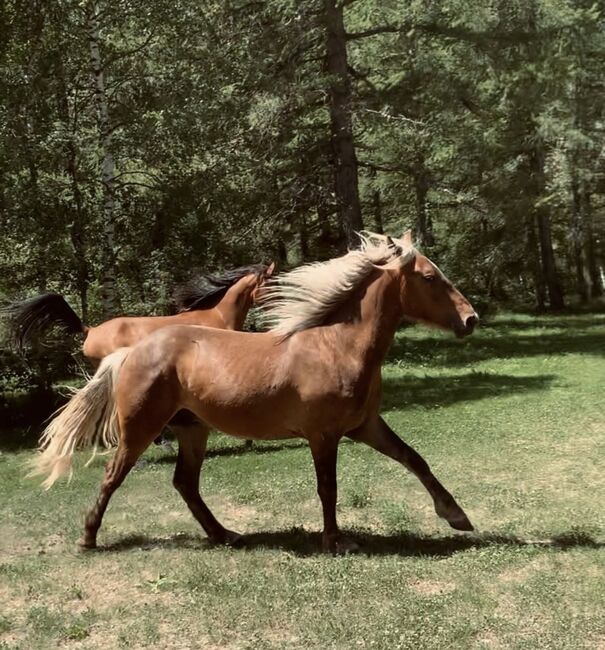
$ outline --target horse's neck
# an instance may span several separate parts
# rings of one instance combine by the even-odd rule
[[[342,309],[332,327],[334,344],[348,356],[354,355],[365,368],[380,367],[390,347],[396,330],[402,318],[399,293],[399,285],[395,274],[387,271],[376,271],[359,289],[358,300],[352,301]]]
[[[220,313],[225,325],[225,329],[242,330],[243,326],[252,301],[251,297],[252,289],[247,283],[240,281],[229,288],[223,297],[214,308]]]
[[[235,284],[214,304],[205,308],[182,312],[178,316],[184,323],[196,325],[207,325],[224,329],[241,330],[248,312],[251,305],[251,290],[248,286],[239,287]]]

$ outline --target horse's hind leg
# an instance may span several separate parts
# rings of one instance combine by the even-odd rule
[[[173,481],[174,486],[181,495],[195,518],[202,526],[211,542],[216,543],[233,545],[241,540],[241,536],[235,532],[225,529],[222,525],[214,516],[201,497],[199,490],[199,483],[201,468],[205,453],[209,430],[207,426],[198,421],[185,424],[170,423],[170,427],[177,437],[179,448],[176,466]]]
[[[418,478],[433,498],[436,513],[447,521],[455,529],[467,531],[473,530],[473,526],[464,512],[456,502],[454,498],[436,478],[421,455],[408,445],[395,434],[381,417],[377,417],[354,431],[347,434],[353,440],[365,443],[378,451],[402,464]]]
[[[107,464],[99,495],[95,504],[86,515],[83,535],[78,543],[83,548],[96,548],[97,533],[101,525],[102,519],[111,496],[122,483],[147,445],[128,446],[121,438],[114,456]]]

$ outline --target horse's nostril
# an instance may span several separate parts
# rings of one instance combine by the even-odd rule
[[[474,314],[468,317],[467,317],[465,321],[465,325],[468,330],[472,330],[478,322],[479,320],[478,315]]]

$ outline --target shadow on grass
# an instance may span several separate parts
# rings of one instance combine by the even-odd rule
[[[514,335],[515,331],[541,328],[574,330],[574,331],[590,329],[596,327],[601,327],[605,326],[605,313],[600,313],[592,312],[583,316],[556,315],[544,316],[531,316],[531,318],[520,319],[513,317],[499,317],[496,319],[483,321],[481,327],[496,330],[500,329],[507,329],[509,334]]]
[[[540,548],[563,551],[576,548],[590,548],[599,549],[605,547],[605,543],[594,539],[590,534],[576,530],[543,539],[525,539],[513,535],[495,534],[465,534],[430,537],[409,533],[382,535],[356,530],[343,530],[343,534],[360,545],[358,555],[383,556],[396,555],[406,557],[448,557],[458,553],[474,549],[508,547]],[[321,554],[321,534],[297,528],[283,531],[267,531],[245,535],[240,546],[235,550],[243,552],[254,549],[262,549],[286,551],[304,557]],[[200,550],[215,548],[207,539],[193,534],[180,533],[172,536],[163,538],[134,535],[98,548],[98,552],[121,552],[135,549]]]
[[[30,427],[25,429],[17,428],[4,429],[0,430],[0,450],[4,453],[16,452],[27,449],[33,449],[37,447],[40,435],[44,425]]]
[[[408,406],[418,406],[428,408],[435,408],[463,401],[470,401],[519,392],[546,390],[555,378],[554,375],[515,376],[490,373],[472,373],[462,375],[442,376],[444,375],[419,377],[410,375],[395,378],[391,377],[383,378],[383,408],[404,408]]]
[[[577,354],[605,355],[605,332],[593,330],[605,326],[605,318],[602,314],[591,317],[536,317],[526,321],[500,319],[486,325],[477,335],[460,342],[453,338],[431,337],[416,339],[401,335],[397,337],[389,355],[389,361],[400,361],[408,367],[442,367],[459,368],[490,359]],[[384,407],[426,406],[431,407],[452,404],[459,401],[475,400],[505,393],[547,389],[553,376],[542,375],[522,377],[487,373],[470,373],[462,377],[454,376],[386,378]],[[0,451],[14,451],[35,447],[44,422],[66,399],[55,392],[16,395],[6,394],[0,396]],[[246,452],[237,448],[217,451],[215,455],[237,455]],[[529,329],[539,330],[534,334],[528,334]]]
[[[605,333],[576,330],[564,324],[565,332],[535,334],[537,335],[518,334],[512,324],[506,331],[497,331],[502,329],[499,323],[492,328],[488,328],[476,336],[460,341],[454,338],[432,338],[414,339],[403,336],[396,337],[388,357],[389,362],[401,361],[410,366],[418,365],[463,366],[495,358],[498,359],[569,354],[605,355]]]
[[[252,447],[247,447],[242,440],[242,443],[236,446],[224,446],[213,448],[209,448],[205,454],[205,458],[220,457],[226,456],[231,457],[246,455],[260,455],[274,453],[286,449],[296,449],[307,446],[306,441],[269,444],[262,444],[254,443]],[[176,464],[176,453],[162,456],[156,459],[145,459],[145,462],[152,464]]]
[[[488,373],[469,373],[464,375],[418,377],[409,375],[401,377],[384,379],[383,409],[414,407],[436,408],[453,404],[462,401],[478,400],[499,395],[547,389],[554,379],[553,375],[516,376]],[[26,429],[16,428],[0,431],[0,450],[7,452],[37,447],[40,432],[43,428],[42,424]],[[297,448],[307,443],[285,443],[269,445],[255,445],[248,449],[243,442],[225,447],[210,448],[207,453],[207,457],[236,456],[252,453],[257,454],[267,454],[287,448]],[[161,464],[165,463],[172,464],[176,459],[176,454],[169,454],[153,460],[146,458],[145,463]]]

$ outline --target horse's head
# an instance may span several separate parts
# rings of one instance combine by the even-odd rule
[[[268,280],[274,275],[275,269],[275,262],[273,262],[268,266],[264,267],[261,271],[251,274],[248,281],[250,288],[250,296],[252,303],[256,303],[260,300],[262,293],[262,289],[266,282]]]
[[[404,318],[453,331],[457,337],[461,338],[472,333],[479,319],[477,314],[469,302],[453,285],[435,264],[428,258],[417,252],[403,264],[401,278],[401,302]],[[400,240],[389,238],[389,246],[409,250],[412,245],[411,231],[407,231]]]

